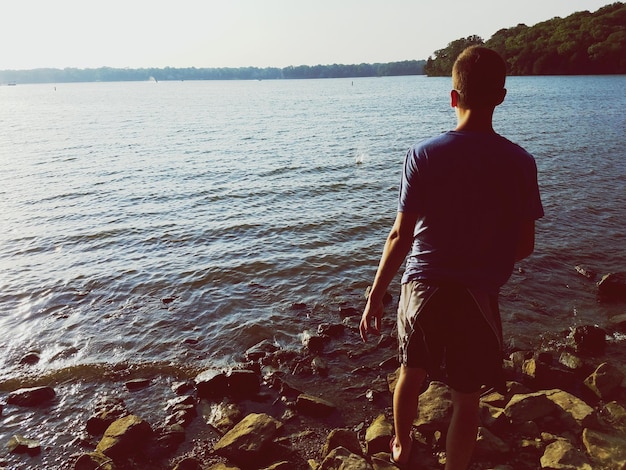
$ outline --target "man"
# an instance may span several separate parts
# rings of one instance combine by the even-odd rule
[[[411,425],[417,414],[419,394],[427,375],[436,376],[442,368],[446,374],[442,378],[452,389],[453,412],[446,438],[446,470],[467,469],[477,435],[480,388],[501,385],[502,337],[497,298],[499,288],[510,278],[515,262],[529,256],[534,250],[535,220],[543,216],[537,181],[537,170],[533,157],[520,147],[494,132],[492,122],[494,109],[505,99],[506,64],[495,51],[475,45],[462,52],[454,64],[452,76],[454,89],[450,92],[451,105],[456,111],[457,125],[454,130],[415,145],[408,151],[404,165],[396,220],[387,239],[371,291],[360,324],[360,333],[365,342],[369,332],[379,333],[383,311],[383,296],[408,253],[398,310],[398,333],[400,372],[393,399],[395,436],[391,446],[391,460],[399,466],[407,464],[411,450]]]

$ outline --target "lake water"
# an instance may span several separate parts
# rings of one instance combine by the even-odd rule
[[[50,415],[14,409],[0,417],[0,442],[30,425],[50,444],[70,447],[88,401],[103,391],[102,378],[113,371],[136,369],[158,374],[233,364],[248,347],[268,338],[287,348],[299,348],[301,334],[321,322],[337,322],[339,307],[363,308],[363,291],[371,283],[385,239],[395,215],[397,190],[404,153],[411,143],[455,127],[454,110],[448,106],[449,78],[410,77],[281,81],[95,83],[0,86],[0,350],[0,394],[34,383],[56,383],[63,397]],[[523,261],[501,293],[505,334],[513,344],[539,346],[562,340],[563,332],[579,324],[607,325],[613,317],[626,311],[625,305],[598,303],[595,284],[574,270],[579,264],[600,274],[626,270],[626,76],[603,77],[512,77],[507,80],[508,98],[495,114],[495,129],[531,152],[536,157],[545,215],[537,224],[536,254]],[[34,366],[19,365],[28,351],[37,351],[42,359]],[[618,357],[626,358],[624,338],[614,337]],[[355,332],[345,338],[346,344],[359,341]]]

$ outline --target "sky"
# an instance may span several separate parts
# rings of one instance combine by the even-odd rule
[[[0,70],[21,70],[37,68],[96,68],[105,66],[119,68],[208,67],[285,67],[290,65],[353,64],[425,59],[454,40],[476,34],[486,40],[498,30],[522,23],[530,26],[557,16],[564,17],[574,12],[586,10],[593,12],[615,0],[237,0],[2,0],[0,19]]]

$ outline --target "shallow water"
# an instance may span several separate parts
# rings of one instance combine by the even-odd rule
[[[49,439],[65,439],[53,430],[78,427],[76,415],[101,391],[107,374],[189,376],[206,367],[233,364],[247,348],[266,338],[288,348],[300,348],[300,334],[322,322],[337,321],[340,306],[362,307],[364,290],[372,280],[385,238],[395,215],[397,189],[404,152],[413,142],[453,127],[455,114],[448,104],[449,79],[418,77],[289,81],[104,83],[0,86],[0,218],[0,389],[3,393],[38,380],[58,384],[63,400],[51,414],[6,409],[0,422],[0,441],[27,424]],[[595,284],[576,273],[574,267],[581,264],[601,274],[626,270],[626,160],[624,153],[626,76],[604,77],[511,77],[507,101],[496,111],[496,129],[535,154],[546,217],[538,222],[536,254],[522,262],[501,294],[505,333],[520,345],[539,345],[563,340],[563,332],[579,324],[609,325],[611,318],[626,311],[626,305],[598,303]],[[18,363],[27,351],[38,351],[42,360],[29,368]],[[615,357],[626,358],[623,338],[616,337]],[[290,308],[294,303],[307,304],[303,311]],[[358,338],[347,336],[346,347]]]

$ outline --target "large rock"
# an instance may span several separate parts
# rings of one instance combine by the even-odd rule
[[[575,349],[580,353],[584,353],[592,355],[598,355],[604,353],[606,345],[606,331],[603,329],[595,325],[582,325],[575,328],[572,335],[574,342]]]
[[[9,452],[14,453],[26,453],[30,455],[38,455],[41,451],[41,446],[39,441],[32,439],[27,438],[21,435],[15,435],[11,437],[6,445]]]
[[[365,438],[366,451],[369,456],[379,452],[389,451],[389,443],[393,433],[393,425],[386,419],[385,415],[381,414],[373,421],[366,431]]]
[[[505,408],[505,414],[510,420],[512,424],[520,424],[528,421],[532,421],[549,415],[559,410],[556,404],[548,398],[545,391],[526,394],[517,394],[513,396]]]
[[[372,467],[364,457],[353,453],[343,447],[339,447],[331,451],[329,455],[325,458],[318,469],[319,470],[372,470]]]
[[[487,429],[481,426],[478,431],[477,439],[475,447],[475,454],[478,456],[492,457],[501,456],[509,453],[511,449],[510,445],[492,433]]]
[[[266,414],[257,414],[253,413],[246,416],[219,440],[214,447],[214,452],[238,464],[247,465],[251,465],[259,455],[263,452],[265,447],[273,440],[282,425],[279,421]]]
[[[579,427],[592,427],[597,426],[597,418],[595,410],[581,399],[567,392],[558,389],[545,392],[547,397],[562,409],[566,416],[572,419]]]
[[[610,398],[612,394],[618,390],[624,378],[624,374],[614,366],[608,363],[601,363],[592,374],[585,379],[584,384],[601,399],[605,400],[605,399]]]
[[[14,391],[8,394],[7,403],[12,404],[17,406],[34,407],[47,404],[55,398],[56,394],[52,387],[42,386],[41,387],[23,388]]]
[[[609,273],[603,276],[601,280],[597,283],[599,297],[603,300],[622,300],[626,299],[626,272],[620,272],[616,273]]]
[[[432,381],[426,391],[421,394],[419,398],[419,414],[413,423],[420,432],[440,430],[446,428],[452,415],[452,407],[451,392],[448,386],[441,382],[436,381]]]
[[[74,465],[74,470],[115,470],[116,468],[114,461],[109,457],[101,453],[97,452],[90,452],[79,456]]]
[[[297,410],[304,414],[315,416],[326,416],[332,413],[336,410],[336,406],[332,403],[323,399],[306,394],[301,394],[297,397],[296,406]]]
[[[583,442],[589,455],[593,458],[601,462],[605,466],[602,468],[617,469],[622,469],[626,468],[626,439],[619,436],[613,436],[589,429],[585,429],[582,434]]]
[[[351,452],[358,455],[362,454],[360,443],[357,435],[354,431],[347,429],[335,429],[330,432],[322,449],[321,455],[324,459],[333,450],[339,447],[343,447],[347,449]]]
[[[228,391],[228,380],[226,375],[223,371],[215,369],[209,369],[200,373],[195,377],[195,381],[197,392],[199,398],[221,398],[225,397]]]
[[[570,442],[563,440],[557,440],[547,446],[540,460],[541,468],[553,470],[593,470],[593,468],[584,454],[573,446]]]
[[[102,438],[96,447],[96,451],[104,454],[114,459],[124,458],[141,450],[147,443],[152,433],[152,429],[148,423],[139,417],[134,415],[128,415],[113,422],[106,430]]]

